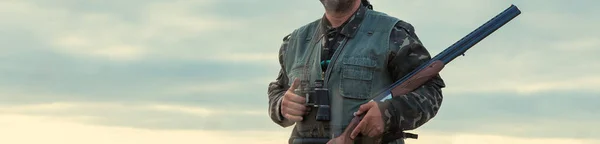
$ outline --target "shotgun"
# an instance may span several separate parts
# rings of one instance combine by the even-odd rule
[[[511,5],[511,6],[482,25],[449,47],[444,50],[427,62],[423,64],[391,85],[388,89],[381,91],[378,95],[371,99],[373,101],[382,101],[406,94],[421,86],[432,78],[438,75],[440,71],[444,68],[444,66],[459,56],[462,55],[469,49],[482,40],[513,19],[522,13],[515,5]],[[351,133],[363,118],[362,114],[361,116],[355,116],[341,135],[329,141],[329,143],[340,144],[350,144],[354,141],[350,137]],[[399,132],[391,135],[384,135],[382,139],[381,139],[384,144],[400,138],[417,138],[417,135],[403,132]],[[357,138],[361,137],[360,134]]]

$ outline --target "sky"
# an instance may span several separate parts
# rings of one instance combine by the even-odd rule
[[[1,144],[153,144],[176,143],[181,144],[204,143],[226,144],[232,143],[267,144],[286,143],[292,127],[283,128],[272,122],[268,115],[267,85],[276,78],[279,69],[277,54],[282,38],[297,28],[321,17],[324,11],[319,1],[227,0],[198,0],[194,1],[174,0],[83,1],[71,0],[1,0],[0,5],[0,139]],[[600,58],[599,1],[583,0],[569,2],[561,0],[371,0],[375,9],[411,23],[420,39],[432,55],[437,54],[512,4],[520,7],[522,14],[469,50],[464,57],[457,58],[440,73],[447,86],[443,91],[445,98],[436,118],[412,132],[420,134],[419,140],[406,140],[411,144],[478,144],[482,143],[495,144],[600,144],[600,89]]]

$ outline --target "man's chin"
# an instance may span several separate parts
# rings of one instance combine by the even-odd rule
[[[324,6],[326,11],[340,13],[349,11],[355,3],[357,1],[355,0],[320,0],[321,2]]]

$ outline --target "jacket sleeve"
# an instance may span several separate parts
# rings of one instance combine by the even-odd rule
[[[441,105],[443,97],[441,89],[446,86],[439,74],[437,76],[420,87],[410,93],[381,102],[380,105],[385,125],[385,131],[393,133],[398,131],[411,130],[418,128],[434,117],[437,113]],[[394,81],[398,80],[432,58],[429,53],[421,43],[414,31],[414,28],[408,23],[400,21],[392,31],[390,38],[390,47],[391,51],[388,61],[388,69]]]
[[[269,114],[272,121],[279,125],[283,127],[287,127],[293,125],[294,123],[284,118],[281,113],[280,109],[282,98],[284,94],[290,86],[288,84],[289,80],[285,71],[283,61],[283,56],[287,47],[288,42],[290,35],[287,35],[284,39],[279,51],[278,59],[281,67],[279,73],[277,77],[273,82],[269,83],[268,89],[269,105]]]

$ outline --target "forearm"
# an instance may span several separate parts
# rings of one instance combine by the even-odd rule
[[[282,116],[281,111],[280,112],[282,98],[284,94],[287,89],[284,85],[281,85],[281,81],[276,81],[269,84],[268,94],[269,100],[269,114],[272,121],[283,127],[287,127],[292,125],[294,124],[293,122],[286,119]]]
[[[414,91],[404,95],[395,97],[387,101],[383,102],[384,122],[386,122],[386,126],[385,130],[389,132],[395,132],[399,130],[412,130],[421,126],[433,118],[437,113],[440,108],[443,98],[442,92],[441,90],[444,86],[443,80],[438,76],[428,82]]]

